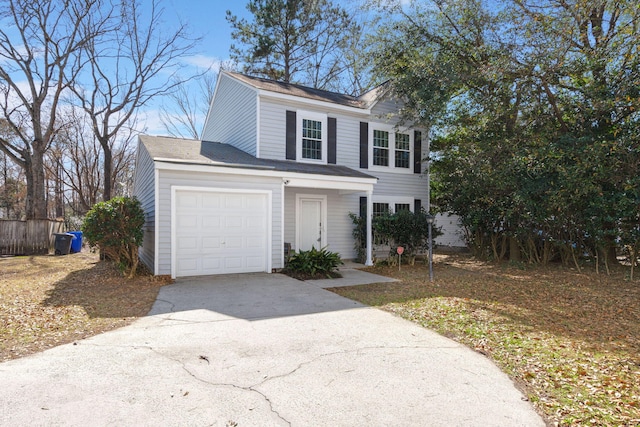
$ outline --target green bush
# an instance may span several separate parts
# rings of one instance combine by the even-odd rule
[[[291,272],[312,276],[319,274],[325,275],[330,278],[332,273],[343,263],[338,253],[331,252],[323,248],[318,250],[314,247],[307,251],[300,251],[293,254],[290,258],[287,267]]]
[[[139,201],[135,198],[117,197],[108,201],[95,204],[85,217],[82,228],[83,235],[91,247],[98,247],[106,258],[116,262],[121,271],[130,278],[135,275],[138,264],[138,247],[142,244],[143,238],[144,212]]]
[[[404,257],[411,262],[414,258],[417,252],[428,250],[428,228],[427,215],[424,210],[414,213],[405,209],[394,214],[389,214],[381,216],[375,218],[373,224],[377,240],[386,241],[390,247],[390,256],[395,257],[397,253],[396,251],[398,246],[404,247]],[[432,225],[432,239],[441,234],[439,229]]]

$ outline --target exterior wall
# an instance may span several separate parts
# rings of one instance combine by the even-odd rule
[[[360,194],[340,195],[337,190],[323,190],[304,188],[291,188],[287,187],[285,191],[285,203],[284,222],[285,226],[284,235],[285,242],[291,243],[292,250],[296,250],[296,194],[321,195],[327,195],[327,216],[326,233],[328,250],[339,253],[343,259],[356,259],[356,253],[352,236],[352,232],[354,227],[348,215],[351,212],[357,215],[359,211],[359,200]]]
[[[262,97],[259,104],[260,124],[260,153],[259,157],[267,159],[282,160],[286,159],[286,111],[306,111],[326,114],[330,117],[336,118],[337,156],[336,160],[339,165],[358,167],[359,122],[367,119],[367,115],[347,112],[338,109],[332,110],[302,102],[294,102]],[[352,160],[351,156],[356,156]]]
[[[445,246],[455,248],[462,248],[467,246],[464,237],[462,228],[458,216],[454,214],[445,213],[443,214],[437,214],[434,223],[436,227],[440,227],[443,234],[435,238],[434,241],[436,245]]]
[[[395,124],[397,122],[397,118],[393,117],[400,110],[401,106],[399,103],[394,100],[390,99],[382,99],[372,108],[371,113],[372,121],[376,121],[386,123],[391,123]]]
[[[240,175],[231,175],[191,171],[160,170],[158,195],[159,201],[159,211],[157,217],[159,231],[158,254],[158,274],[162,275],[171,274],[171,186],[186,186],[208,188],[250,189],[255,190],[270,190],[272,194],[272,268],[282,268],[282,257],[283,249],[281,216],[282,212],[282,180],[278,178],[270,178]]]
[[[255,90],[224,74],[221,74],[208,117],[205,123],[202,139],[206,141],[220,142],[232,145],[256,157],[257,133],[257,96]]]
[[[151,271],[158,275],[154,270],[155,236],[155,223],[156,219],[155,204],[155,176],[154,163],[144,146],[139,141],[136,163],[133,194],[140,201],[145,214],[144,234],[142,247],[139,250],[139,256],[142,263]]]

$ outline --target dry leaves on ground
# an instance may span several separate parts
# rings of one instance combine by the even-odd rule
[[[147,274],[131,279],[124,278],[111,263],[99,261],[98,254],[82,252],[63,256],[48,255],[0,258],[0,362],[16,358],[127,325],[137,318],[147,314],[155,301],[160,286],[168,282],[166,278],[157,278]]]
[[[401,282],[335,289],[337,293],[392,312],[453,338],[490,357],[522,387],[527,395],[552,425],[590,425],[633,426],[640,425],[640,283],[628,281],[623,270],[610,276],[588,272],[579,273],[559,266],[544,268],[520,268],[511,265],[482,263],[460,254],[436,257],[434,283],[428,281],[428,269],[423,265],[395,267],[374,267],[371,272],[401,279]]]

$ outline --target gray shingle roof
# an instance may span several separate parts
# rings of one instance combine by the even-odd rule
[[[280,82],[264,78],[256,77],[234,72],[223,71],[228,75],[249,85],[257,89],[288,95],[328,102],[340,105],[362,109],[369,108],[383,96],[388,85],[385,83],[367,92],[359,97],[333,92],[322,90],[295,84]]]
[[[274,160],[257,158],[230,145],[221,143],[196,140],[144,135],[140,135],[140,141],[155,161],[168,161],[177,163],[207,165],[215,166],[270,170],[284,172],[325,175],[341,177],[364,178],[376,178],[369,175],[344,166],[301,163],[288,160]]]

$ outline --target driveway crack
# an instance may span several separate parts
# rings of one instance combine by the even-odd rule
[[[186,363],[182,361],[164,354],[150,347],[150,350],[159,355],[180,365],[185,372],[196,381],[215,387],[228,387],[254,393],[260,396],[269,406],[270,411],[290,427],[292,423],[285,418],[274,408],[274,404],[268,396],[262,392],[254,388],[256,386],[242,386],[231,383],[218,383],[206,380],[201,378],[196,374],[190,371],[186,365]]]

